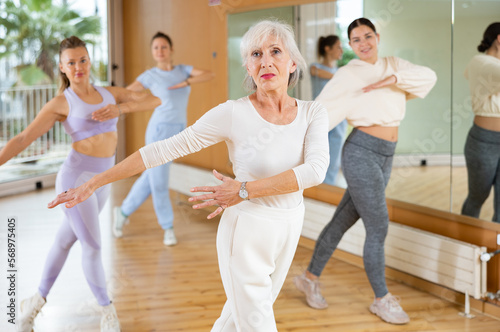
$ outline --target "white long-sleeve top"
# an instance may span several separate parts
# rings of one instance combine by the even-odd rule
[[[352,127],[376,125],[390,127],[398,126],[405,115],[406,109],[406,101],[417,97],[422,98],[426,96],[434,85],[437,79],[435,72],[429,68],[413,64],[405,60],[395,57],[379,58],[374,65],[358,59],[351,60],[347,65],[340,68],[335,75],[326,85],[315,100],[325,106],[328,112],[330,131],[345,118]],[[366,93],[361,89],[375,83],[392,75],[396,75],[397,83],[391,86],[372,90]]]
[[[295,208],[302,202],[303,189],[320,184],[324,179],[329,162],[328,132],[327,127],[328,120],[326,110],[317,102],[296,100],[298,106],[297,117],[288,125],[276,125],[264,120],[256,110],[248,97],[235,100],[231,100],[217,106],[206,113],[194,124],[178,134],[168,139],[150,144],[139,150],[146,168],[155,167],[222,141],[226,141],[236,180],[241,181],[252,181],[273,176],[291,169],[294,171],[299,188],[299,192],[251,199],[254,203],[277,208]]]
[[[500,59],[486,54],[479,54],[474,56],[466,67],[465,76],[469,81],[469,85],[472,99],[472,109],[475,115],[490,117],[500,117]]]

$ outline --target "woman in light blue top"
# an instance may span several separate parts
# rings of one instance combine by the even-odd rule
[[[322,62],[313,63],[310,67],[312,90],[314,100],[319,94],[328,81],[332,78],[337,70],[336,61],[342,59],[343,51],[339,37],[335,35],[321,36],[318,41],[318,57]],[[325,179],[323,183],[334,185],[346,186],[338,179],[338,174],[341,162],[341,152],[345,138],[347,129],[347,121],[344,120],[329,132],[330,162]]]
[[[168,138],[182,131],[186,126],[186,112],[190,90],[190,84],[208,81],[214,77],[213,72],[197,69],[192,66],[182,64],[174,66],[172,62],[173,47],[170,37],[160,31],[152,37],[151,46],[152,56],[157,63],[155,67],[144,72],[131,84],[126,88],[133,91],[150,90],[152,94],[160,98],[162,102],[160,106],[156,108],[147,126],[145,140],[147,144]],[[114,212],[113,234],[117,237],[121,237],[124,224],[128,222],[128,218],[151,194],[158,222],[165,231],[164,240],[164,245],[175,245],[177,241],[173,229],[173,212],[169,195],[169,173],[170,163],[145,171],[135,183],[120,207],[115,207]]]

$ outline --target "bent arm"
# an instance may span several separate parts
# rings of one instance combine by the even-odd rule
[[[125,88],[128,90],[139,92],[142,91],[146,89],[140,82],[136,80]]]
[[[334,128],[347,117],[349,110],[352,106],[350,102],[353,92],[350,88],[352,84],[356,79],[344,71],[345,68],[340,68],[335,75],[325,86],[315,100],[316,101],[326,108],[328,119],[327,121],[328,125],[328,130],[332,130]]]
[[[249,181],[246,185],[249,199],[286,194],[298,191],[318,184],[322,182],[325,176],[329,161],[329,153],[327,124],[328,122],[326,111],[319,103],[313,103],[315,109],[304,140],[304,163],[298,166],[273,176],[253,181]],[[205,201],[192,207],[196,209],[217,205],[219,206],[215,211],[208,216],[209,220],[220,213],[226,208],[240,203],[243,199],[239,197],[239,191],[242,183],[231,178],[222,176],[221,174],[214,170],[215,177],[224,182],[217,186],[211,186],[195,187],[190,190],[193,192],[210,192],[210,193],[189,198],[189,201]]]
[[[436,73],[431,69],[427,67],[413,64],[408,61],[398,58],[392,58],[396,63],[394,76],[397,78],[396,87],[406,92],[407,96],[406,99],[408,100],[416,98],[424,98],[434,86],[437,80]]]
[[[313,115],[307,130],[304,143],[304,163],[294,168],[293,168],[297,181],[299,189],[300,190],[315,186],[323,182],[327,171],[330,159],[329,154],[328,129],[328,116],[325,108],[320,103],[313,103],[312,107],[314,107]]]
[[[318,185],[324,180],[329,163],[328,120],[326,109],[318,103],[311,104],[311,116],[307,131],[304,140],[304,163],[274,176],[249,182],[247,184],[249,197],[253,198],[285,194],[294,192]]]
[[[334,75],[334,74],[325,70],[319,68],[313,65],[310,68],[310,73],[313,77],[314,76],[324,79],[330,79],[335,76]]]
[[[169,90],[181,88],[186,87],[192,84],[202,83],[211,80],[215,77],[215,74],[211,71],[194,68],[193,68],[188,78],[182,82],[168,88]]]
[[[107,87],[108,91],[113,95],[117,103],[116,105],[112,104],[107,105],[92,113],[92,119],[98,121],[106,121],[127,113],[147,111],[153,110],[161,104],[161,99],[151,94],[149,90],[143,89],[139,91],[134,91],[119,87]]]
[[[119,104],[123,114],[127,113],[144,111],[153,110],[161,104],[161,99],[151,94],[149,90],[133,91],[124,88],[118,87],[110,87],[109,90],[114,95],[116,100]]]
[[[189,78],[188,79],[189,84],[193,84],[205,82],[211,80],[215,77],[215,74],[211,71],[194,68],[193,69]]]
[[[62,109],[67,109],[67,104],[64,104],[65,100],[63,101],[60,96],[48,102],[40,111],[33,121],[20,133],[11,139],[0,151],[0,166],[27,148],[31,143],[44,134],[51,128],[52,128],[57,121],[61,121],[65,119],[65,116],[59,111]]]

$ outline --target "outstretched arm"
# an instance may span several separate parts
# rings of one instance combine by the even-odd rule
[[[119,116],[123,114],[128,113],[153,110],[161,104],[161,100],[153,95],[147,90],[143,89],[139,91],[134,91],[119,87],[107,87],[108,91],[115,97],[117,104],[109,104],[92,113],[92,119],[98,121],[106,121]]]
[[[18,154],[30,145],[36,139],[46,133],[49,129],[53,127],[56,121],[61,121],[65,119],[67,111],[67,104],[64,96],[58,96],[47,103],[40,111],[33,121],[20,133],[11,139],[0,151],[0,166]]]
[[[53,208],[60,204],[65,203],[66,208],[70,208],[84,201],[88,198],[99,188],[109,183],[115,182],[115,181],[126,178],[139,173],[146,169],[143,162],[139,151],[137,151],[113,167],[93,177],[88,181],[78,187],[67,191],[58,195],[53,201],[48,204],[48,208]]]
[[[115,181],[129,177],[150,168],[161,165],[178,158],[197,151],[221,141],[226,137],[224,133],[230,127],[223,120],[230,122],[232,107],[223,104],[208,112],[199,120],[193,126],[189,127],[179,134],[164,140],[147,145],[124,160],[113,167],[102,173],[95,176],[79,187],[58,195],[47,207],[52,208],[62,203],[66,203],[66,207],[70,208],[85,200],[93,194],[95,190],[102,186]]]

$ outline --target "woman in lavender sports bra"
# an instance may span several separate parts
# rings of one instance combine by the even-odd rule
[[[120,113],[151,110],[160,104],[160,99],[148,93],[133,92],[119,87],[97,87],[90,84],[90,74],[91,64],[85,43],[73,35],[60,43],[60,72],[61,84],[58,95],[46,104],[27,128],[8,142],[0,151],[0,166],[29,146],[32,142],[45,133],[58,121],[62,122],[65,129],[72,139],[72,149],[57,175],[56,184],[56,192],[66,191],[78,186],[94,175],[110,168],[115,164],[115,153],[117,142],[116,124]],[[61,270],[69,252],[74,243],[79,239],[82,249],[82,265],[88,284],[102,309],[101,331],[112,332],[121,331],[115,308],[108,297],[101,255],[100,233],[98,215],[109,195],[110,186],[105,186],[96,191],[86,203],[74,208],[63,208],[64,217],[46,261],[38,291],[31,297],[21,302],[20,313],[16,325],[18,331],[32,332],[35,317],[46,302],[46,298]],[[93,113],[101,109],[104,114],[116,114],[114,119],[100,122],[101,118]]]

